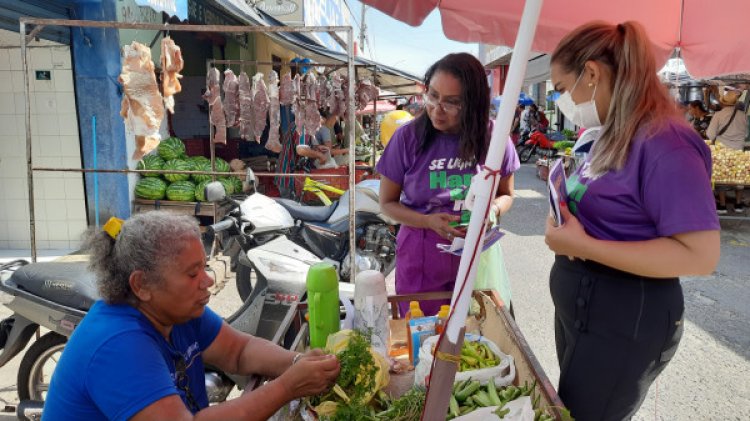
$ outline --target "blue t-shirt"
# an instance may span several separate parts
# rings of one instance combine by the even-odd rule
[[[91,308],[68,342],[53,375],[43,413],[44,420],[127,420],[149,405],[167,396],[178,394],[193,413],[208,406],[201,354],[215,339],[224,321],[207,307],[201,317],[173,327],[169,343],[142,313],[129,305],[110,305],[98,300]],[[176,367],[185,366],[185,376],[178,375]],[[186,390],[190,391],[196,405],[192,406]]]

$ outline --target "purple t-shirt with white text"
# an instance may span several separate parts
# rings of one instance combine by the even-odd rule
[[[601,240],[638,241],[670,236],[688,232],[720,229],[711,184],[711,156],[709,148],[691,127],[677,122],[671,122],[647,136],[640,132],[633,140],[628,157],[622,169],[608,172],[596,179],[587,178],[589,161],[580,166],[566,181],[569,209],[576,215],[588,234]]]
[[[459,136],[455,134],[438,133],[427,151],[419,151],[420,139],[417,135],[414,122],[410,122],[400,128],[394,133],[377,165],[378,172],[402,187],[401,203],[418,212],[425,214],[443,212],[457,214],[462,211],[466,190],[477,170],[476,163],[463,161],[459,157]],[[521,166],[512,140],[509,138],[506,144],[506,150],[501,168],[501,175],[506,176],[513,173]],[[490,133],[492,126],[491,122],[488,129]]]
[[[443,212],[461,216],[462,222],[468,222],[471,213],[464,209],[464,198],[477,169],[475,163],[467,163],[459,158],[459,135],[438,133],[428,149],[419,152],[420,141],[415,129],[415,124],[411,122],[401,127],[394,133],[377,165],[377,169],[383,176],[402,186],[401,203],[418,212],[426,214]],[[396,293],[401,294],[452,290],[458,270],[461,257],[440,252],[436,245],[449,243],[432,229],[423,229],[401,225],[397,238]],[[506,150],[500,173],[504,176],[510,175],[521,166],[512,141],[508,139]],[[448,304],[447,300],[420,301],[421,309],[428,315],[436,314],[441,304]],[[401,311],[405,312],[406,308],[402,306]]]

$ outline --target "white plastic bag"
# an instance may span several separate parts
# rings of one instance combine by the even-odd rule
[[[497,410],[498,406],[480,408],[465,415],[454,418],[454,421],[492,421],[496,420],[511,421],[533,421],[535,416],[530,396],[523,396],[505,404],[503,408],[510,410],[502,419],[493,413]]]
[[[487,344],[491,351],[500,358],[500,362],[497,366],[486,368],[461,372],[457,372],[455,378],[455,383],[470,379],[480,381],[483,385],[487,383],[490,378],[494,378],[496,387],[509,386],[514,381],[516,374],[515,364],[512,356],[503,353],[495,343],[482,336],[474,334],[466,334],[464,341],[481,342]],[[419,361],[415,371],[415,385],[424,386],[431,370],[433,359],[432,348],[437,342],[439,336],[433,336],[426,339],[422,345],[419,352]]]

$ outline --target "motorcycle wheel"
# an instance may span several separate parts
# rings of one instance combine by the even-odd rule
[[[21,362],[18,373],[17,381],[18,393],[20,401],[29,400],[35,400],[44,401],[49,387],[49,383],[57,363],[67,341],[66,337],[54,332],[49,332],[34,342],[25,354]]]
[[[237,290],[242,302],[245,302],[252,292],[253,289],[251,280],[252,278],[253,269],[247,268],[246,270],[251,271],[248,277],[240,276],[235,270],[236,282],[236,286]]]
[[[532,155],[534,150],[534,146],[525,145],[520,148],[520,149],[518,153],[520,162],[524,163],[528,162]]]

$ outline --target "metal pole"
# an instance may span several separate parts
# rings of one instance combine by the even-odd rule
[[[216,172],[215,153],[215,147],[214,143],[215,131],[211,122],[211,102],[207,101],[208,105],[209,133],[209,143],[211,167],[211,171],[215,173]],[[210,93],[208,83],[208,76],[212,68],[212,61],[210,58],[206,63],[207,72],[206,73],[206,90],[205,94],[209,97]],[[218,214],[216,205],[212,203],[213,211],[213,222],[218,223]],[[212,182],[217,181],[217,176],[212,173]],[[219,85],[221,82],[219,79]]]
[[[25,102],[25,106],[24,110],[25,114],[26,134],[26,151],[28,190],[30,228],[30,238],[31,256],[32,262],[37,262],[37,254],[35,230],[34,186],[33,180],[32,161],[31,121],[31,107],[29,71],[26,43],[26,27],[25,22],[21,19],[20,26],[21,54],[22,56],[22,68],[24,76]]]
[[[371,126],[371,132],[377,117],[377,104],[380,97],[379,96],[373,99],[374,102],[373,107],[372,122],[373,126]],[[376,164],[377,144],[374,140],[372,143],[372,152],[371,163],[374,168]],[[373,77],[373,83],[377,88],[377,66],[374,66]]]
[[[349,26],[346,31],[347,35],[347,63],[348,85],[347,124],[350,130],[347,130],[349,153],[349,238],[350,260],[350,282],[354,282],[356,274],[356,234],[355,229],[356,225],[355,198],[356,194],[355,187],[355,127],[354,92],[355,76],[355,70],[353,56],[353,28]]]
[[[108,21],[75,20],[61,19],[41,19],[22,17],[18,20],[22,23],[29,23],[35,25],[77,27],[111,28],[120,29],[131,29],[165,31],[198,32],[227,32],[236,33],[259,32],[290,32],[294,33],[299,32],[346,32],[352,28],[349,26],[311,26],[301,27],[279,26],[254,26],[232,25],[206,25],[184,24],[173,25],[163,24],[118,22]]]
[[[366,5],[361,3],[361,20],[360,24],[359,43],[359,49],[362,55],[364,55],[364,49],[366,34],[366,27],[365,19]]]
[[[39,167],[33,167],[31,171],[62,172],[99,173],[110,173],[125,174],[129,173],[144,174],[162,174],[166,173],[173,174],[202,175],[231,176],[237,176],[241,177],[247,174],[243,172],[226,172],[204,171],[180,170],[141,170],[119,169],[103,169],[69,168]],[[281,173],[254,172],[257,177],[309,177],[311,174]],[[321,173],[317,175],[334,178],[341,178],[348,177],[348,174],[327,174]],[[361,170],[369,170],[368,166],[357,166],[356,169]]]

